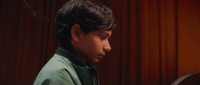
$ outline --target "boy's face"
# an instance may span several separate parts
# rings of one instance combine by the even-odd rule
[[[106,55],[106,52],[109,52],[111,49],[111,47],[108,40],[110,37],[112,33],[112,30],[100,30],[96,31],[92,31],[87,34],[84,34],[80,36],[80,41],[78,45],[79,45],[79,50],[80,56],[85,60],[89,60],[92,64],[93,62],[93,64],[98,62],[102,57]]]

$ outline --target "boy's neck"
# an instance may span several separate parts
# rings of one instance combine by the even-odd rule
[[[86,63],[87,60],[83,59],[79,53],[78,55],[78,52],[71,46],[66,47],[62,46],[61,45],[62,48],[68,51],[74,55],[78,58],[83,62]]]

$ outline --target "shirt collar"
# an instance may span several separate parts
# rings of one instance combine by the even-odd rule
[[[69,50],[67,50],[61,46],[62,47],[60,47],[56,50],[56,54],[58,54],[62,56],[63,56],[68,59],[73,63],[77,65],[83,66],[87,66],[86,63],[84,63],[83,59],[82,61],[78,53],[72,48]]]

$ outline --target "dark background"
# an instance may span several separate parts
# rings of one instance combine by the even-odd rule
[[[99,80],[102,85],[170,85],[173,81],[179,77],[189,73],[200,72],[200,2],[199,0],[97,0],[101,3],[111,8],[118,21],[117,25],[113,32],[110,42],[113,50],[97,64],[99,75]],[[55,26],[54,19],[57,12],[67,0],[0,0],[0,63],[1,67],[0,74],[0,85],[32,85],[38,73],[43,66],[53,55],[59,44],[54,34]]]

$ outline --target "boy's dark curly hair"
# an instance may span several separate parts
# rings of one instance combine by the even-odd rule
[[[113,16],[111,9],[105,6],[100,4],[94,0],[70,0],[59,10],[55,19],[56,25],[57,23],[56,36],[57,38],[61,44],[61,46],[67,47],[71,46],[70,40],[71,38],[71,29],[73,25],[78,24],[80,25],[82,31],[86,34],[91,31],[100,30],[112,30],[116,25],[117,21]]]

